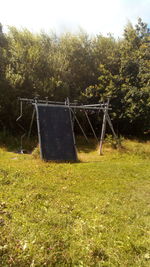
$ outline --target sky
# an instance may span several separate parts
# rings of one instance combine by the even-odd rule
[[[77,33],[81,29],[85,31],[91,35],[102,34],[105,36],[109,33],[113,34],[116,37],[120,37],[126,24],[130,21],[134,25],[136,24],[139,17],[150,26],[150,0],[2,0],[0,6],[0,22],[2,23],[4,31],[7,31],[7,25],[16,27],[19,29],[26,28],[33,32],[37,32],[44,31],[48,33],[52,31],[58,34],[70,31],[69,32]]]

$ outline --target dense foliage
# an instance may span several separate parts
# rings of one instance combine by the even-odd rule
[[[131,22],[127,24],[124,30],[123,38],[117,40],[112,36],[105,37],[101,35],[92,38],[82,31],[76,35],[69,33],[64,34],[58,37],[54,34],[49,35],[45,33],[36,34],[32,33],[25,29],[20,31],[13,27],[9,27],[8,33],[4,33],[0,25],[0,125],[1,129],[14,130],[16,126],[15,122],[19,109],[17,102],[17,97],[28,97],[32,98],[38,94],[41,98],[46,97],[52,100],[63,100],[68,96],[71,101],[76,100],[89,103],[98,102],[108,96],[111,96],[112,112],[111,116],[120,133],[133,135],[138,134],[142,134],[149,129],[150,123],[150,33],[146,23],[144,24],[140,18],[134,28]],[[28,115],[26,119],[28,124]]]

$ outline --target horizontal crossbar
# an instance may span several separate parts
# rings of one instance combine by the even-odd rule
[[[46,105],[53,107],[61,107],[65,108],[69,107],[68,108],[88,110],[105,110],[103,109],[111,110],[111,108],[109,108],[107,103],[98,104],[82,105],[84,104],[80,105],[79,105],[75,103],[62,102],[58,102],[46,100],[41,100],[34,98],[36,99],[20,98],[18,99],[23,102],[24,101],[29,103],[30,104],[34,105],[38,105],[38,104],[43,106]]]

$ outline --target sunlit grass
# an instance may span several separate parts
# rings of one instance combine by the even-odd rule
[[[94,146],[94,150],[89,146],[79,146],[78,151],[80,162],[76,163],[45,163],[38,158],[31,155],[24,155],[7,152],[6,149],[0,149],[0,225],[1,232],[0,247],[0,254],[2,266],[98,266],[133,266],[138,267],[142,266],[146,267],[150,265],[150,152],[150,143],[140,143],[136,141],[124,140],[120,149],[116,150],[112,149],[110,145],[105,144],[103,150],[103,156],[99,156],[99,150],[98,146]]]

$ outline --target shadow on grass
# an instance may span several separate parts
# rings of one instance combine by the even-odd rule
[[[17,152],[21,151],[21,149],[25,150],[27,153],[31,153],[33,150],[37,145],[38,141],[37,137],[33,137],[28,140],[27,141],[27,137],[24,137],[22,141],[22,148],[21,145],[21,136],[14,136],[10,135],[7,133],[0,133],[0,146],[5,148],[8,152]]]
[[[88,139],[88,143],[83,137],[77,137],[76,139],[76,143],[78,152],[90,153],[92,151],[96,150],[97,146],[98,146],[98,142],[95,140],[91,138]]]

